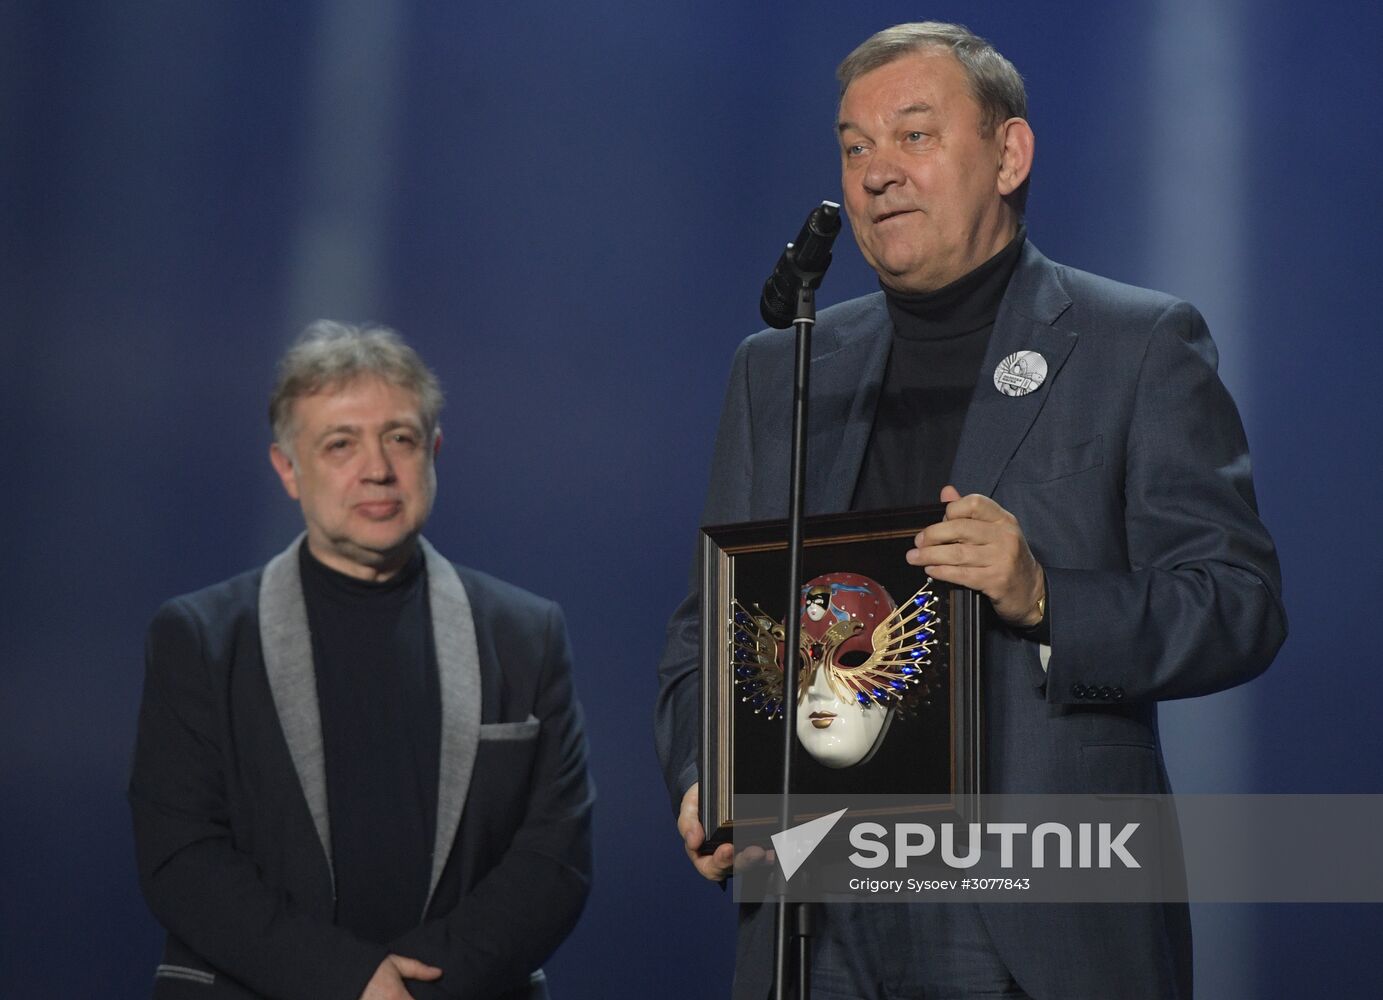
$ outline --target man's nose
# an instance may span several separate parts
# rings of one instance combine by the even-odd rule
[[[867,166],[861,179],[862,186],[871,194],[882,194],[890,187],[901,183],[905,176],[895,155],[887,147],[880,147],[871,154]]]
[[[370,482],[383,484],[392,483],[396,477],[390,458],[383,442],[374,442],[366,446],[361,474],[362,480]]]

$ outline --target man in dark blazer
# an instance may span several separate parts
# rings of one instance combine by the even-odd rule
[[[392,330],[315,323],[284,358],[271,407],[273,465],[304,514],[307,532],[262,568],[164,604],[149,630],[145,684],[130,790],[141,884],[152,910],[169,934],[154,985],[154,997],[402,1000],[407,997],[547,997],[541,963],[573,927],[589,890],[591,789],[564,619],[557,605],[441,557],[419,534],[433,503],[441,394],[434,376]]]
[[[1157,701],[1220,691],[1265,670],[1286,634],[1275,550],[1256,512],[1246,441],[1234,404],[1216,374],[1216,352],[1201,316],[1185,302],[1054,264],[1027,241],[1021,219],[1034,146],[1020,77],[990,45],[957,25],[900,24],[869,39],[842,63],[839,126],[845,206],[860,250],[880,276],[882,291],[822,311],[813,338],[806,494],[809,514],[943,501],[945,519],[920,531],[906,559],[936,578],[981,590],[994,612],[984,634],[983,791],[990,793],[1169,793],[1157,725]],[[1190,929],[1185,905],[1005,905],[825,907],[813,995],[873,997],[996,996],[1058,1000],[1191,996]],[[787,511],[793,333],[766,330],[744,341],[735,358],[717,439],[703,524],[781,518]],[[694,590],[670,620],[656,718],[657,747],[688,855],[706,878],[725,879],[731,870],[731,847],[703,855],[698,809],[699,601]],[[772,908],[742,908],[735,996],[762,999],[771,987]],[[937,384],[934,369],[967,374],[955,413],[956,385]],[[920,472],[899,459],[918,454],[942,467]]]

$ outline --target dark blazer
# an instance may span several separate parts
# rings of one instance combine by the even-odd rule
[[[1051,644],[1045,672],[1035,643],[997,625],[985,631],[984,791],[991,793],[1169,792],[1157,728],[1157,701],[1210,693],[1248,680],[1267,667],[1286,634],[1276,553],[1256,510],[1246,441],[1235,406],[1216,374],[1217,354],[1201,316],[1187,303],[1054,264],[1027,243],[1004,297],[963,429],[950,479],[962,493],[985,493],[1015,515],[1047,577]],[[990,936],[1020,985],[1037,999],[1190,996],[1190,938],[1185,906],[1013,906],[981,907]],[[891,326],[882,292],[823,310],[813,336],[806,499],[809,514],[848,510],[867,443],[890,346]],[[764,331],[743,342],[736,356],[720,424],[703,524],[781,518],[787,507],[793,332]],[[674,806],[697,777],[699,608],[694,588],[670,621],[655,722],[658,751]],[[772,912],[749,908],[743,913],[736,996],[760,998],[768,991]],[[1000,361],[1018,351],[1037,351],[1049,365],[1045,382],[1027,396],[1004,396],[991,381]]]
[[[157,613],[149,631],[145,685],[129,791],[141,881],[149,905],[169,934],[153,990],[158,1000],[269,997],[287,1000],[355,1000],[385,955],[392,951],[442,967],[445,975],[436,985],[409,982],[415,997],[547,997],[540,965],[574,925],[586,897],[591,870],[590,822],[592,791],[564,621],[557,605],[476,571],[451,565],[423,541],[441,704],[441,753],[436,835],[429,896],[417,928],[395,942],[366,942],[333,925],[334,893],[322,739],[309,634],[298,569],[297,542],[261,569],[168,602]]]

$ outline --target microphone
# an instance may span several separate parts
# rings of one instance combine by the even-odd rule
[[[809,214],[795,242],[788,244],[764,286],[760,304],[761,316],[770,327],[782,329],[792,326],[796,318],[798,294],[802,288],[816,289],[831,262],[831,247],[841,227],[838,203],[824,201]]]

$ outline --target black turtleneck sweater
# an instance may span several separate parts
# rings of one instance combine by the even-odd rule
[[[937,503],[942,487],[948,484],[966,413],[979,375],[1000,303],[1019,258],[1026,232],[1021,227],[1013,240],[1001,251],[974,270],[939,290],[920,294],[904,294],[883,287],[894,332],[873,426],[852,501],[853,510],[869,510]]]
[[[420,548],[401,572],[381,583],[363,581],[334,571],[314,558],[303,543],[299,555],[313,654],[322,728],[336,898],[336,923],[368,941],[384,944],[420,924],[429,884],[435,825],[440,745],[440,699],[424,560]]]

